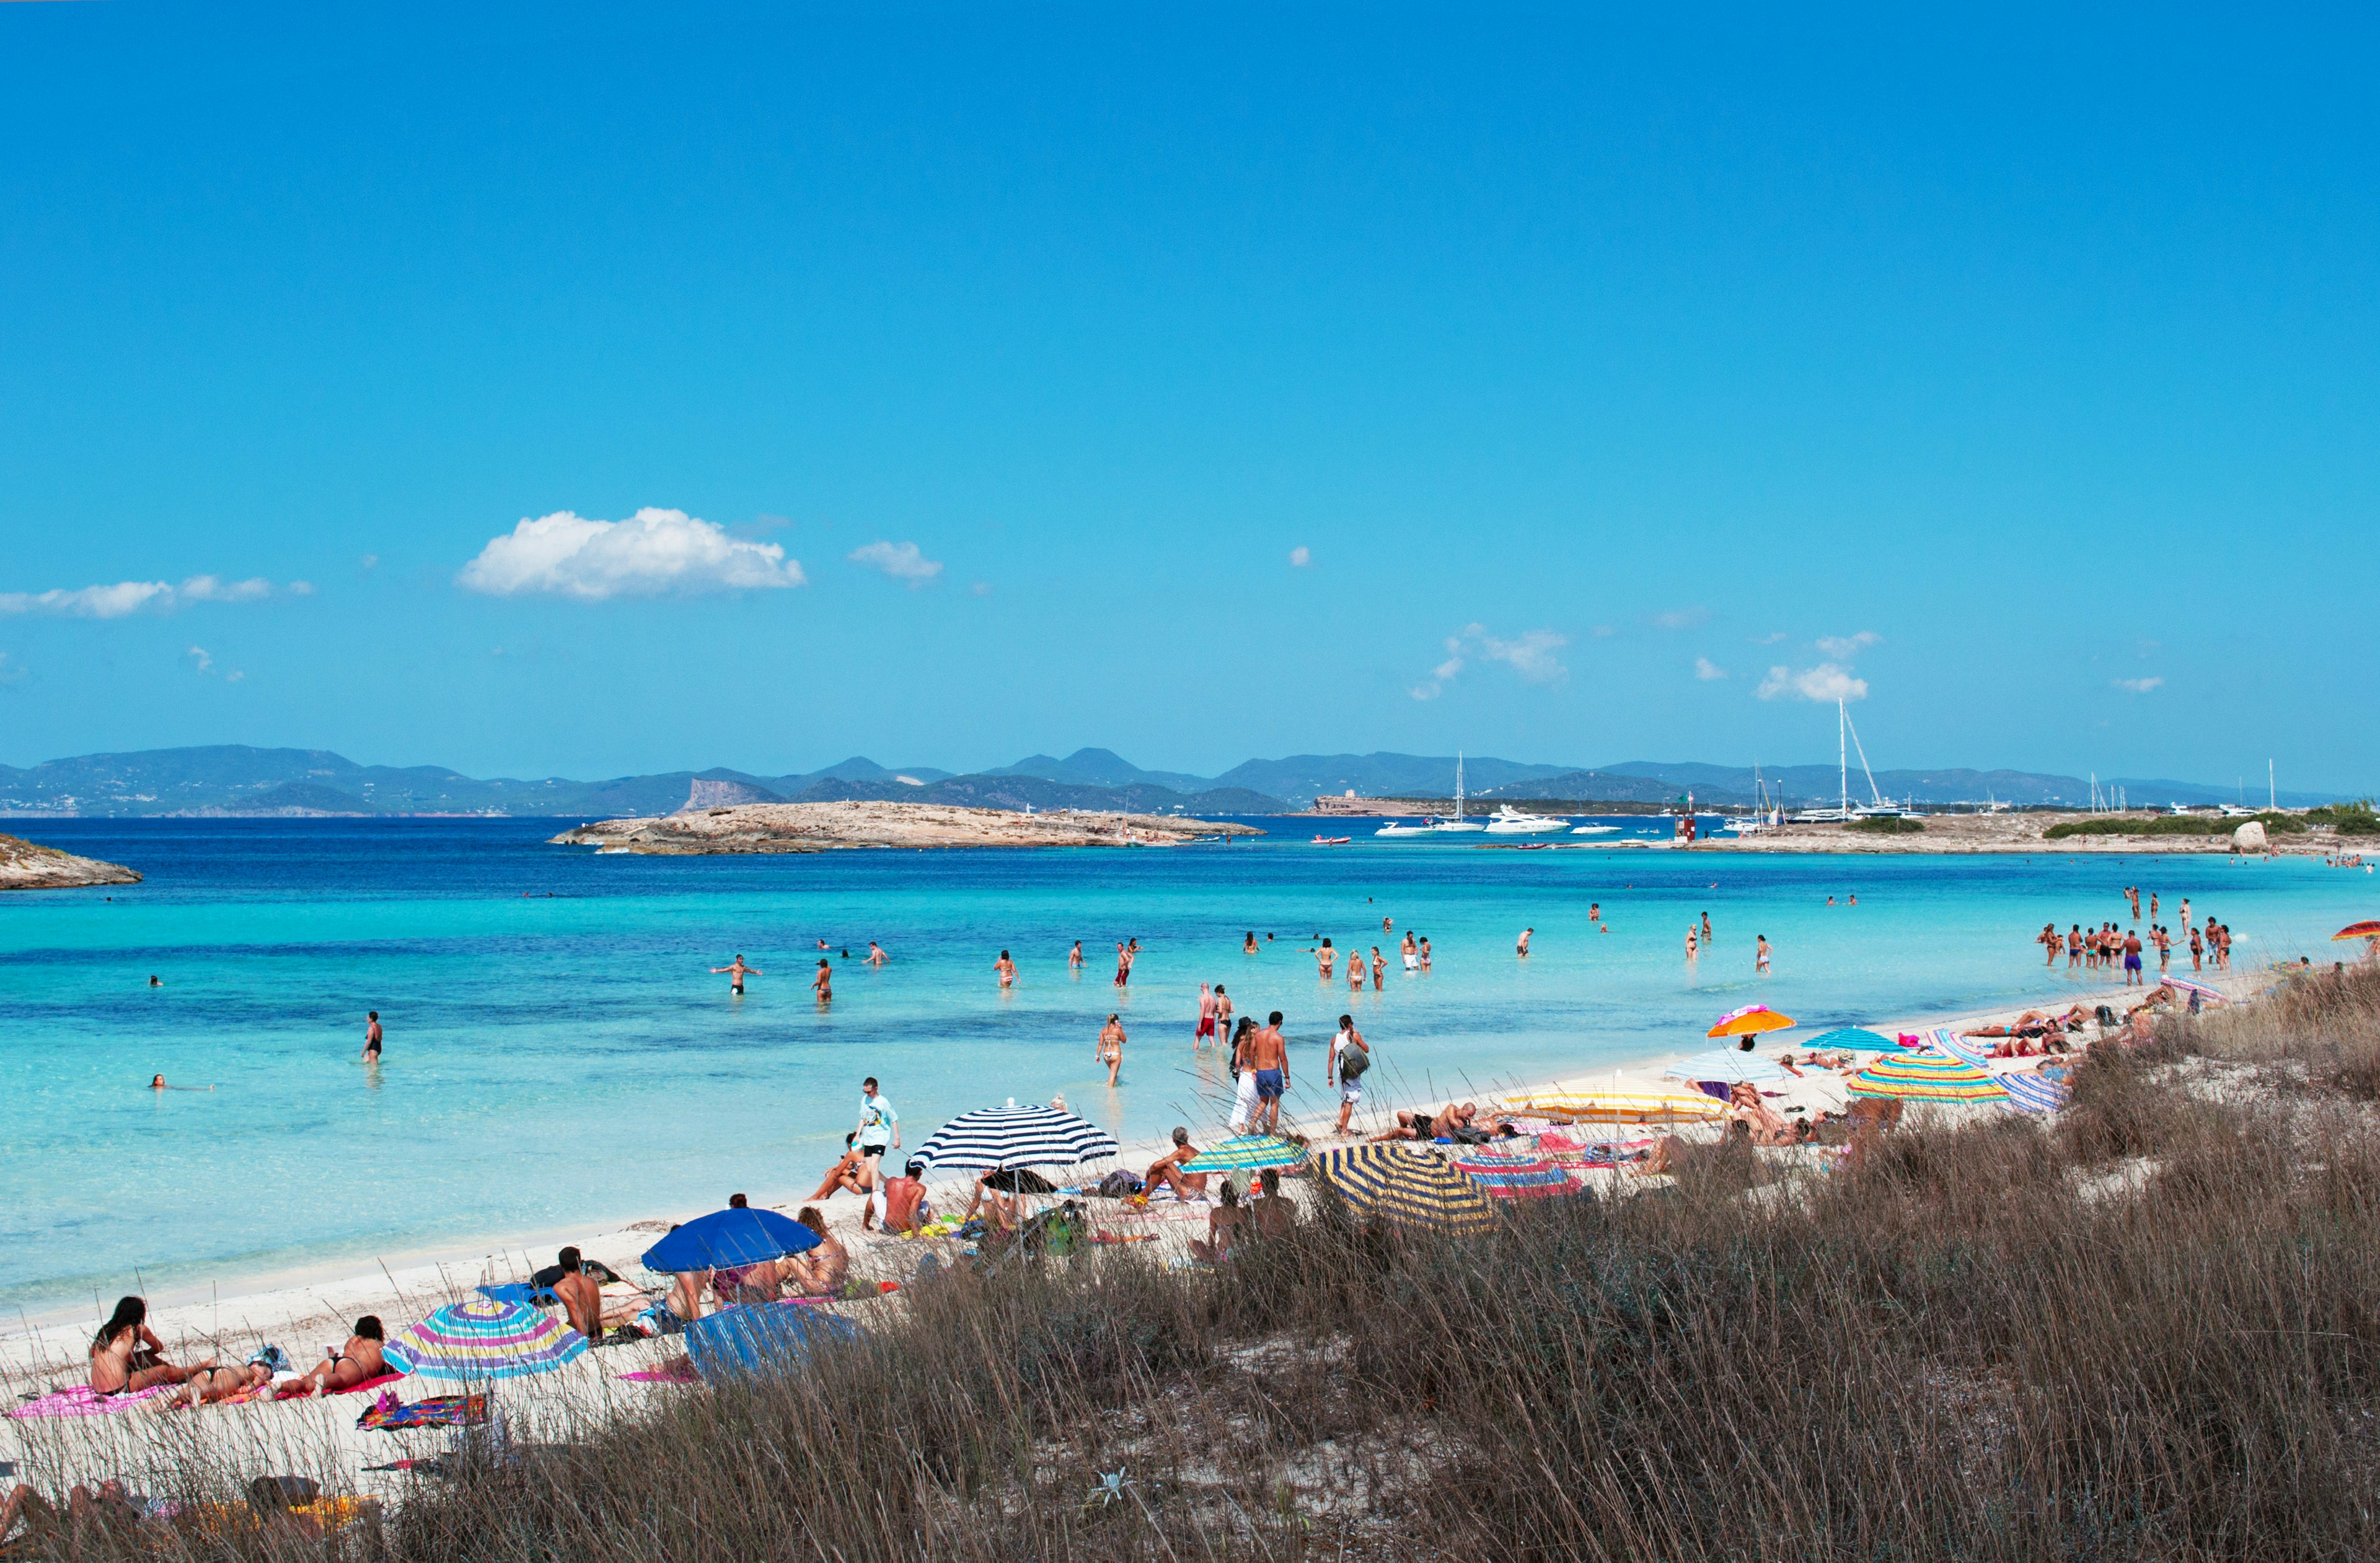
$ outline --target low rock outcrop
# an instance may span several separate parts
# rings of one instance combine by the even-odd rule
[[[551,838],[552,843],[588,845],[641,853],[682,854],[797,853],[856,847],[949,847],[1171,845],[1199,838],[1263,835],[1252,827],[1174,817],[1073,811],[1034,813],[936,805],[844,801],[804,804],[757,804],[590,823]]]
[[[143,878],[139,873],[118,865],[73,854],[0,833],[0,890],[30,889],[55,889],[137,883]]]

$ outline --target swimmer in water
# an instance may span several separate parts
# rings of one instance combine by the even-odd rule
[[[151,975],[148,979],[148,985],[152,987],[158,987],[163,986],[160,978],[154,975]]]
[[[879,966],[886,963],[889,958],[876,940],[869,940],[869,953],[867,958],[867,963]]]
[[[823,1005],[832,1001],[832,966],[827,960],[820,958],[812,985],[819,1003]]]
[[[729,966],[710,969],[712,975],[731,975],[731,996],[740,997],[744,995],[746,975],[766,975],[757,968],[752,968],[746,964],[739,952]]]
[[[1243,950],[1245,953],[1257,953],[1258,949],[1255,934],[1250,930],[1245,934]]]
[[[1085,959],[1082,949],[1081,941],[1077,939],[1073,943],[1068,959],[1069,969],[1078,973],[1085,964]]]
[[[1529,953],[1529,944],[1534,933],[1534,927],[1525,927],[1516,940],[1516,955],[1521,958],[1526,958]]]
[[[1757,936],[1755,967],[1757,975],[1767,975],[1770,968],[1770,947],[1764,935]]]
[[[164,1090],[168,1087],[161,1072],[152,1076],[152,1080],[150,1084],[152,1090]]]
[[[1003,989],[1013,987],[1015,977],[1015,968],[1008,951],[1002,950],[995,964],[995,971],[998,975],[999,987]]]

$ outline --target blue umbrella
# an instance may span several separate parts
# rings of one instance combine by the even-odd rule
[[[820,1235],[781,1213],[761,1209],[738,1207],[721,1210],[678,1226],[641,1256],[646,1267],[654,1271],[677,1272],[739,1267],[808,1250],[819,1245]]]
[[[1810,1039],[1803,1045],[1814,1049],[1864,1050],[1899,1050],[1899,1044],[1892,1039],[1869,1030],[1856,1027],[1843,1027],[1826,1032]]]
[[[1691,1056],[1669,1066],[1663,1072],[1670,1077],[1696,1081],[1738,1082],[1785,1079],[1785,1072],[1773,1061],[1738,1049],[1719,1049]]]

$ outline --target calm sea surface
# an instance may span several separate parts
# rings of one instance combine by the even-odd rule
[[[543,844],[560,821],[29,821],[37,840],[136,866],[147,881],[127,889],[0,895],[1,1306],[49,1312],[141,1284],[156,1290],[595,1220],[716,1206],[734,1188],[771,1202],[808,1193],[855,1120],[860,1078],[880,1075],[912,1146],[953,1111],[1055,1093],[1125,1138],[1215,1124],[1220,1075],[1190,1049],[1199,981],[1223,982],[1243,1010],[1285,1012],[1301,1110],[1322,1110],[1319,1059],[1337,1015],[1351,1007],[1380,1056],[1371,1107],[1410,1103],[1694,1046],[1718,1013],[1760,999],[1816,1026],[2017,1001],[2064,984],[2027,939],[2043,925],[2123,917],[2119,888],[2134,882],[2235,927],[2240,966],[2305,953],[2330,960],[2329,931],[2380,906],[2372,878],[2301,860],[2237,866],[2222,858],[1851,857],[1479,850],[1479,837],[1312,846],[1309,823],[1262,819],[1268,840],[1174,849],[846,853],[776,857],[613,857]],[[1384,991],[1323,986],[1306,951],[1317,934],[1390,955]],[[1107,1089],[1093,1041],[1112,1009],[1130,1033],[1121,1089]],[[1433,940],[1434,971],[1405,975],[1380,918]],[[740,1000],[710,970],[740,951],[765,973]],[[1137,937],[1145,950],[1126,998],[1111,987],[1115,940]],[[388,1050],[376,1071],[358,1061],[366,1010],[382,1012]],[[1687,923],[1707,910],[1717,939],[1694,967],[1682,959]],[[807,987],[823,939],[834,964],[834,1003],[820,1008]],[[1774,975],[1755,979],[1753,939],[1775,945]],[[1005,948],[1021,977],[1003,996],[991,967]],[[1534,925],[1534,957],[1514,960],[1513,936]],[[860,963],[872,938],[892,956],[880,970]],[[151,1092],[152,1074],[212,1092]],[[1078,938],[1088,965],[1070,975],[1065,954]]]

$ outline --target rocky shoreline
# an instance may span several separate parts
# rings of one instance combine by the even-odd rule
[[[127,866],[79,856],[0,833],[0,890],[44,890],[140,883],[143,877]]]
[[[949,806],[848,801],[805,804],[756,804],[588,823],[550,838],[552,843],[650,854],[785,854],[868,847],[907,848],[1172,845],[1194,840],[1264,834],[1252,827],[1174,817],[1068,811],[1027,814],[1005,810]]]

